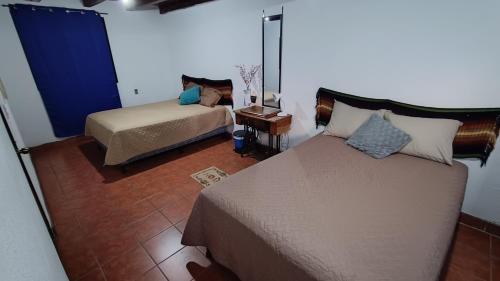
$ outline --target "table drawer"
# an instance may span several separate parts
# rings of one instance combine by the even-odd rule
[[[236,123],[240,125],[246,125],[256,129],[262,131],[268,132],[270,129],[270,122],[268,122],[264,120],[259,119],[251,118],[237,114],[236,115]]]

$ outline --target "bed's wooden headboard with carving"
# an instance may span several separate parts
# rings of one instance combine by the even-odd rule
[[[460,120],[463,124],[458,131],[453,144],[454,154],[454,158],[479,158],[484,166],[494,146],[499,134],[500,122],[500,108],[436,108],[419,106],[402,103],[386,99],[374,99],[356,96],[330,90],[324,88],[320,88],[317,93],[316,118],[316,125],[327,125],[330,119],[335,100],[342,102],[355,107],[374,110],[383,109],[387,109],[392,111],[397,114],[410,116],[432,118],[442,118]]]
[[[203,87],[209,87],[214,88],[218,90],[222,93],[222,97],[218,103],[220,105],[229,105],[233,106],[233,100],[232,96],[233,88],[232,80],[228,79],[222,80],[214,80],[203,78],[199,78],[191,77],[186,75],[182,75],[182,79],[183,89],[185,89],[186,85],[190,82],[197,84]]]

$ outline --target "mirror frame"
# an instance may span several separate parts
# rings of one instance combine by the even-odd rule
[[[281,102],[278,102],[278,106],[266,105],[264,104],[265,98],[264,100],[265,86],[265,56],[264,27],[266,21],[273,21],[280,20],[280,31],[279,54],[279,83],[278,90],[281,94],[282,82],[282,60],[283,28],[283,7],[281,14],[277,14],[269,16],[265,16],[264,12],[263,10],[262,23],[262,91],[261,95],[262,102],[262,106],[277,108],[281,108]]]

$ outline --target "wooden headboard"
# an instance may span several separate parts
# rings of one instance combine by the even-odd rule
[[[383,109],[387,109],[397,114],[417,117],[454,119],[463,122],[463,124],[458,131],[453,144],[454,158],[477,158],[481,160],[482,165],[484,165],[494,147],[499,134],[500,122],[500,108],[441,108],[425,107],[402,103],[386,99],[375,99],[356,96],[322,88],[317,91],[316,118],[316,126],[329,124],[333,107],[336,100],[355,107],[374,110]]]
[[[183,89],[185,90],[187,84],[191,82],[204,87],[209,87],[214,88],[218,90],[222,93],[222,97],[218,103],[220,105],[229,105],[234,106],[232,96],[233,88],[232,79],[218,80],[214,80],[203,78],[199,78],[191,77],[186,75],[182,75],[182,79]]]

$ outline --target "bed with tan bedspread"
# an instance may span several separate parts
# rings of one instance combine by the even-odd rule
[[[86,136],[92,136],[107,148],[105,159],[105,165],[115,165],[124,163],[135,157],[155,151],[176,144],[184,142],[223,127],[233,124],[231,114],[225,106],[219,105],[212,108],[197,104],[187,105],[179,105],[177,99],[168,101],[111,110],[90,114],[87,118],[85,132]]]
[[[319,135],[296,147],[231,176],[218,185],[203,190],[194,206],[182,239],[183,244],[207,246],[215,260],[232,270],[242,281],[289,280],[380,281],[430,281],[437,280],[449,248],[463,199],[467,176],[467,166],[455,161],[453,166],[401,154],[396,154],[381,160],[374,159],[346,145],[342,139]]]

